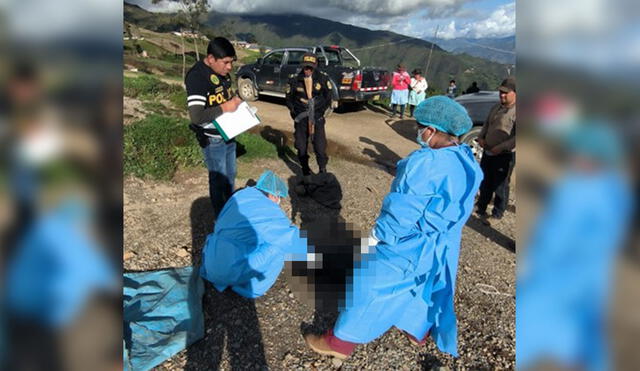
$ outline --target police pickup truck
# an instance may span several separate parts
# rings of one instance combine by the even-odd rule
[[[327,74],[332,84],[332,108],[351,102],[361,103],[370,100],[379,100],[391,95],[387,90],[391,76],[386,69],[371,67],[361,67],[359,59],[347,49],[339,46],[334,46],[296,47],[275,49],[259,59],[256,63],[242,66],[237,72],[238,82],[238,91],[241,98],[250,101],[256,100],[259,95],[285,97],[285,90],[290,78],[298,74],[301,70],[301,63],[303,55],[308,52],[312,52],[318,56],[318,69]]]

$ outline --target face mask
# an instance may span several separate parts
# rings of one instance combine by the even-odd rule
[[[422,136],[424,132],[426,129],[426,127],[418,130],[417,138],[417,142],[424,148],[430,147],[429,146],[429,144],[431,139],[435,133],[435,132],[430,135],[426,142],[425,143],[422,139]]]

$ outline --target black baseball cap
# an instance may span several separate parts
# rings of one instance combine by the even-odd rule
[[[504,79],[498,89],[500,91],[507,93],[511,91],[515,92],[516,90],[516,82],[515,77],[511,76],[505,79]]]

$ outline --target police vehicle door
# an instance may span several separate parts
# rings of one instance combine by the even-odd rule
[[[280,73],[284,56],[284,51],[275,51],[264,57],[263,62],[257,75],[257,82],[260,90],[273,91],[278,92],[282,90],[280,80]]]

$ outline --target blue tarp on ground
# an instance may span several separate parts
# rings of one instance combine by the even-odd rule
[[[149,272],[125,273],[123,287],[123,306],[125,350],[124,355],[125,370],[138,371],[149,370],[176,354],[204,336],[204,325],[202,303],[204,284],[198,273],[198,267],[182,267]]]

